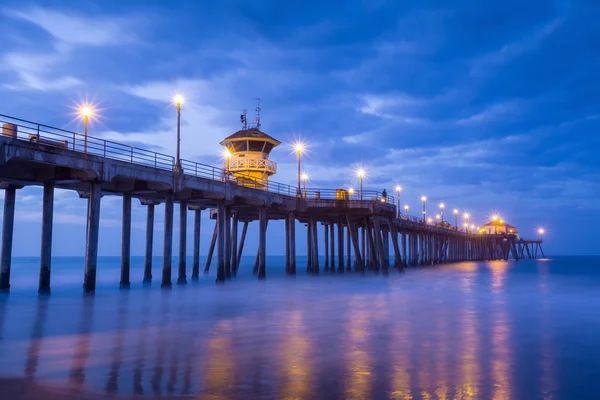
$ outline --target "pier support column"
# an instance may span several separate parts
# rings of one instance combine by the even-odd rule
[[[239,226],[238,218],[239,218],[236,212],[232,217],[231,240],[230,248],[231,266],[231,276],[237,276],[237,267],[238,263],[237,256],[238,231],[238,224]]]
[[[54,182],[45,182],[43,190],[43,203],[42,226],[41,246],[40,267],[39,286],[38,293],[43,294],[50,293],[51,258],[52,250],[53,211],[54,193]]]
[[[289,215],[285,220],[285,270],[286,274],[290,274],[290,222]]]
[[[146,235],[145,258],[143,283],[150,283],[152,280],[152,267],[153,245],[154,216],[154,212],[155,204],[150,202],[147,206],[147,214]]]
[[[10,288],[10,278],[12,255],[12,248],[14,224],[15,205],[16,195],[16,187],[9,185],[5,190],[4,208],[3,223],[0,274],[0,291],[8,291]]]
[[[346,246],[346,254],[347,258],[346,271],[351,271],[352,269],[352,257],[351,248],[352,246],[351,241],[351,236],[350,227],[348,224],[346,230],[347,231]]]
[[[85,267],[84,282],[84,293],[91,294],[95,292],[96,280],[96,273],[98,249],[101,191],[101,184],[97,182],[90,182],[90,193],[88,201],[88,215],[86,239]]]
[[[347,214],[346,218],[348,229],[348,233],[351,238],[352,243],[354,250],[354,254],[355,260],[356,270],[360,271],[364,271],[364,266],[363,259],[360,253],[360,249],[358,237],[358,228],[353,222]]]
[[[123,194],[122,221],[122,238],[121,261],[121,267],[120,288],[130,288],[130,263],[131,241],[131,194]]]
[[[173,230],[174,208],[174,197],[173,193],[168,193],[165,198],[165,215],[163,259],[162,279],[161,288],[170,288],[172,285],[171,279],[172,263],[172,252]]]
[[[218,221],[215,221],[215,225],[213,230],[213,234],[209,248],[207,256],[207,258],[204,270],[204,275],[207,275],[209,273],[210,265],[211,265],[215,247],[216,245],[218,234],[218,225],[219,227]]]
[[[312,227],[311,232],[312,236],[311,240],[313,257],[312,258],[312,266],[313,272],[318,274],[320,270],[319,265],[318,241],[318,232],[316,219],[312,216],[310,220]]]
[[[243,249],[245,242],[246,235],[249,223],[249,222],[245,221],[243,227],[240,241],[239,245],[239,249],[237,249],[237,263],[235,267],[236,275],[240,264],[243,251]]]
[[[186,284],[187,282],[186,264],[187,242],[187,203],[182,199],[179,204],[180,208],[180,219],[179,242],[178,271],[178,277],[177,284]]]
[[[338,221],[337,226],[337,232],[338,240],[337,238],[338,258],[338,272],[344,272],[345,263],[344,262],[344,246],[343,223],[341,219],[341,217]]]
[[[225,273],[225,229],[226,217],[225,200],[219,200],[217,207],[217,223],[218,227],[217,232],[217,274],[216,283],[224,282],[226,278]]]
[[[296,246],[295,231],[295,216],[293,213],[289,213],[288,216],[290,227],[290,239],[289,243],[290,247],[290,274],[295,275],[296,273],[296,251],[295,244]]]
[[[258,279],[266,279],[266,240],[267,218],[267,211],[265,207],[261,207],[259,210],[259,223],[260,227],[259,238],[259,258]]]
[[[329,225],[323,225],[324,229],[324,271],[328,272],[329,270]]]
[[[231,209],[229,206],[225,206],[225,231],[224,236],[225,244],[224,251],[225,271],[225,275],[226,279],[231,279]]]
[[[310,220],[307,224],[307,254],[308,252],[307,261],[307,273],[313,273],[313,267],[312,262],[313,264],[312,233],[312,223]]]
[[[330,237],[329,241],[330,249],[330,262],[331,272],[335,272],[335,233],[334,231],[335,227],[335,223],[332,222],[329,229],[330,231]]]
[[[194,209],[194,230],[193,255],[192,276],[192,280],[198,280],[199,278],[200,249],[200,244],[201,222],[201,209]]]

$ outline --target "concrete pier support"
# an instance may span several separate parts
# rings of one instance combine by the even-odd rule
[[[165,217],[163,259],[162,279],[161,286],[163,288],[170,288],[172,285],[171,279],[172,263],[172,253],[173,231],[174,207],[174,197],[173,193],[168,193],[165,198]]]
[[[312,260],[312,271],[318,274],[320,269],[319,266],[318,240],[317,222],[315,218],[311,217],[310,222],[312,227],[311,232],[311,238]]]
[[[42,231],[41,242],[40,270],[39,281],[39,286],[38,293],[43,294],[50,293],[51,258],[52,250],[53,209],[54,195],[54,182],[45,182],[43,190]]]
[[[346,216],[347,223],[349,236],[351,236],[351,239],[354,250],[354,254],[355,260],[356,270],[360,271],[364,271],[364,266],[363,259],[361,255],[358,237],[358,228],[349,217],[350,216]]]
[[[335,223],[331,223],[330,228],[329,226],[330,233],[329,231],[330,236],[329,240],[330,250],[330,262],[331,272],[335,272],[335,233],[334,231],[335,227]]]
[[[199,280],[200,249],[200,245],[201,223],[201,209],[194,209],[194,226],[193,253],[192,276],[192,280]]]
[[[338,260],[338,272],[344,272],[345,267],[344,258],[344,246],[343,223],[340,217],[337,224],[337,232],[338,240],[337,238]],[[350,260],[347,261],[350,263]]]
[[[209,248],[207,256],[207,258],[204,270],[204,275],[207,275],[209,271],[213,256],[215,247],[216,245],[218,234],[218,225],[219,227],[218,221],[215,221],[215,225],[214,227],[213,234]]]
[[[0,276],[0,291],[8,291],[10,288],[10,278],[12,255],[12,248],[14,224],[15,205],[16,195],[16,187],[12,186],[8,186],[5,190],[4,209],[3,222],[1,255]]]
[[[265,207],[261,207],[259,210],[259,223],[260,227],[259,236],[259,258],[258,275],[258,279],[266,279],[266,241],[267,219],[267,211]]]
[[[239,218],[236,212],[232,217],[231,240],[230,250],[231,266],[231,275],[235,277],[237,274],[237,269],[238,263],[237,254],[238,232],[238,218]]]
[[[347,233],[346,242],[346,248],[347,258],[346,271],[351,271],[352,269],[352,253],[351,246],[352,248],[351,240],[351,236],[350,227],[348,224],[346,228]]]
[[[296,272],[296,254],[295,223],[295,217],[293,213],[288,214],[290,232],[289,237],[290,255],[289,266],[290,274],[295,276]]]
[[[153,245],[154,218],[154,212],[155,204],[151,203],[147,205],[146,238],[145,255],[144,272],[143,283],[150,283],[152,280],[152,267]]]
[[[217,223],[218,227],[217,232],[217,274],[216,283],[224,282],[226,278],[225,273],[225,235],[226,213],[225,203],[224,200],[219,200],[217,207]]]
[[[95,292],[96,280],[96,273],[98,249],[99,229],[101,194],[101,184],[97,182],[90,182],[90,192],[88,200],[88,215],[86,239],[85,267],[84,280],[84,293],[91,294]]]
[[[121,269],[120,286],[122,288],[130,288],[130,263],[131,241],[131,194],[123,194],[122,221]]]
[[[324,229],[324,271],[328,272],[329,270],[329,225],[323,225]]]
[[[237,263],[235,267],[236,273],[237,274],[241,260],[242,255],[246,236],[249,223],[249,222],[245,221],[243,226],[239,247],[237,250]]]
[[[186,271],[187,267],[186,263],[187,247],[187,204],[185,201],[181,200],[179,204],[180,208],[180,219],[179,242],[178,271],[178,275],[177,284],[187,284],[187,275]]]
[[[225,274],[226,279],[231,279],[231,209],[229,206],[225,206],[225,231],[224,235],[225,243],[224,252]]]

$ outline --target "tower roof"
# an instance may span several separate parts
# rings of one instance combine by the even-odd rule
[[[236,132],[224,139],[220,144],[223,145],[229,141],[241,139],[265,139],[270,141],[277,145],[281,144],[281,142],[269,135],[261,131],[258,128],[254,127],[253,128],[243,129]]]

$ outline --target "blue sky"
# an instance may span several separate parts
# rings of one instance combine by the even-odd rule
[[[4,1],[0,11],[0,112],[69,129],[83,129],[70,108],[84,99],[92,99],[102,109],[100,121],[93,124],[89,133],[174,154],[175,114],[168,101],[179,90],[187,97],[183,112],[182,157],[219,166],[220,140],[239,128],[239,112],[255,108],[255,98],[262,98],[263,130],[285,143],[271,154],[280,167],[274,181],[294,184],[296,162],[287,145],[300,136],[311,146],[305,165],[313,187],[355,187],[354,168],[361,163],[368,169],[365,187],[392,190],[397,182],[404,187],[402,200],[416,210],[422,193],[431,199],[430,208],[442,200],[451,208],[470,211],[480,225],[495,211],[531,238],[539,225],[547,229],[546,252],[553,254],[600,254],[596,230],[600,222],[600,163],[596,152],[600,146],[600,54],[600,5],[592,1],[510,1],[402,2],[376,0],[339,2],[305,1],[300,4],[271,1],[238,2],[136,1],[121,2],[51,1],[38,2]],[[86,204],[73,192],[57,192],[54,255],[83,255]],[[18,192],[14,255],[38,255],[41,188],[28,188]],[[100,255],[120,255],[120,197],[103,197]],[[133,255],[143,255],[145,208],[134,202]],[[280,223],[269,229],[269,254],[283,254]],[[162,209],[157,216],[155,254],[161,254]],[[213,222],[204,221],[202,253],[206,252]]]

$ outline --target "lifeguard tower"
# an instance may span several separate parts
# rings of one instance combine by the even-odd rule
[[[240,117],[243,128],[223,140],[220,144],[226,148],[228,152],[228,156],[225,162],[225,170],[232,175],[238,184],[253,187],[266,188],[270,176],[274,175],[277,171],[277,166],[275,162],[269,160],[269,155],[273,148],[282,143],[260,130],[260,103],[256,110],[257,113],[255,126],[248,126],[246,119],[246,110]]]

